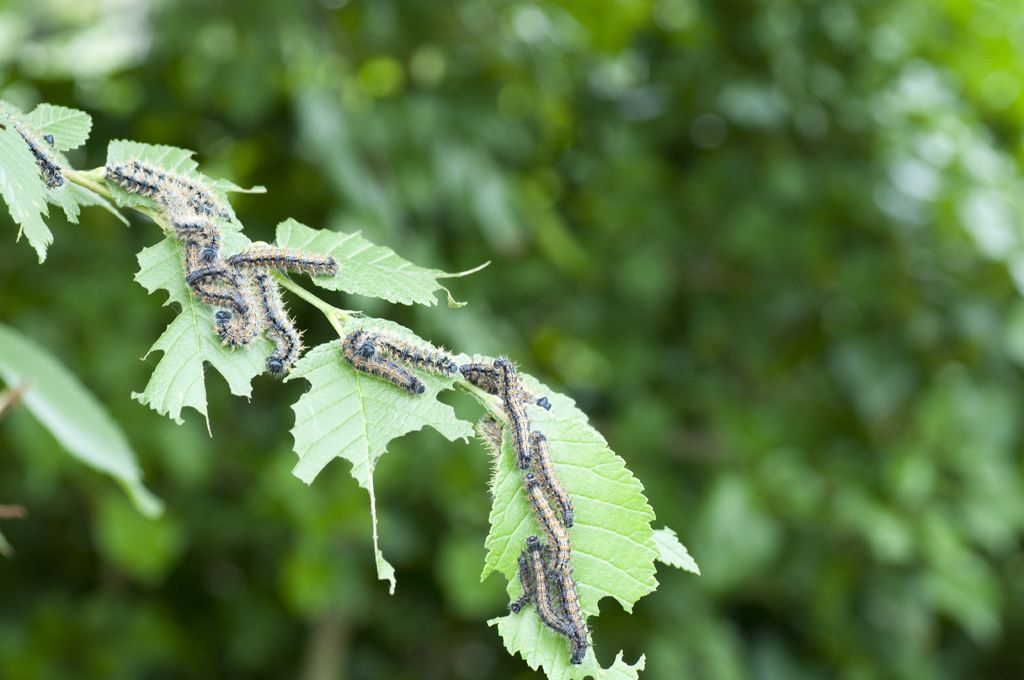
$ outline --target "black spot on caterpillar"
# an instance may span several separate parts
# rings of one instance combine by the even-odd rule
[[[580,606],[576,585],[570,569],[566,568],[554,573],[567,623],[567,634],[570,640],[571,650],[570,662],[575,665],[581,664],[586,654],[588,646],[588,632],[585,619]]]
[[[531,575],[530,583],[532,587],[532,600],[536,608],[538,615],[544,623],[557,633],[568,636],[569,630],[566,621],[557,615],[551,603],[551,589],[548,583],[548,571],[545,567],[543,551],[537,536],[529,536],[527,540],[526,549]]]
[[[270,246],[262,245],[232,256],[228,259],[228,263],[235,268],[276,269],[294,271],[311,275],[332,276],[337,274],[338,266],[333,257],[311,254]]]
[[[567,531],[550,504],[540,482],[533,473],[527,473],[524,478],[528,499],[534,514],[548,538],[549,544],[553,552],[553,570],[560,571],[568,568],[571,551],[571,545]]]
[[[421,394],[425,391],[425,387],[419,379],[408,370],[389,360],[379,357],[372,350],[372,344],[367,345],[365,340],[366,334],[361,331],[356,331],[347,336],[343,344],[343,356],[346,362],[357,370],[385,380],[412,394]]]
[[[520,469],[528,469],[530,460],[530,453],[528,439],[530,428],[530,423],[522,402],[519,397],[521,389],[518,376],[515,367],[506,359],[502,358],[494,361],[494,368],[498,370],[499,376],[499,390],[503,405],[511,430],[512,440],[517,456],[517,464]]]
[[[532,460],[548,493],[555,502],[561,508],[565,527],[572,527],[574,523],[574,512],[571,499],[562,486],[555,472],[550,456],[547,439],[543,433],[535,431],[530,433],[530,441]]]
[[[268,274],[260,273],[254,275],[253,279],[263,315],[263,324],[267,335],[275,342],[275,348],[266,362],[268,370],[275,375],[283,375],[288,372],[302,352],[302,344],[300,334],[295,328],[293,322],[284,309],[278,285]]]
[[[56,146],[55,145],[55,137],[51,134],[45,134],[41,137],[52,147]]]
[[[459,371],[467,381],[492,395],[499,395],[500,387],[500,378],[498,370],[491,364],[480,362],[472,362],[459,366]],[[534,403],[546,410],[550,410],[551,405],[547,397],[537,397],[520,385],[520,400],[529,403]]]

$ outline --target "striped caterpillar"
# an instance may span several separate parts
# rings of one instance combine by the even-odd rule
[[[126,191],[155,199],[166,207],[178,209],[187,208],[198,214],[225,219],[232,219],[232,213],[201,181],[187,178],[165,169],[148,165],[137,160],[133,160],[105,167],[106,177]]]
[[[284,309],[277,283],[267,273],[258,273],[253,278],[263,315],[263,322],[267,335],[275,342],[275,348],[267,361],[267,370],[276,375],[282,375],[288,372],[301,353],[302,349],[301,335],[295,328],[292,320]]]
[[[549,495],[561,508],[565,527],[572,527],[574,523],[574,512],[571,499],[562,486],[554,470],[550,455],[546,436],[542,432],[532,431],[530,437],[531,457],[535,468],[539,474]]]
[[[384,358],[389,358],[443,376],[452,376],[458,372],[458,366],[453,356],[442,348],[424,347],[407,342],[395,336],[384,333],[373,333],[361,331],[361,344],[363,351]]]
[[[570,569],[567,567],[555,573],[556,581],[566,620],[568,637],[570,641],[571,651],[570,662],[575,665],[581,664],[586,654],[588,646],[588,631],[585,619],[579,601],[575,580],[572,575]]]
[[[520,469],[524,470],[528,469],[530,461],[530,450],[528,440],[530,428],[530,423],[523,404],[518,398],[521,388],[517,372],[513,364],[508,359],[500,358],[494,362],[494,367],[499,373],[500,396],[511,430],[512,440],[517,456],[517,464]]]
[[[549,573],[545,566],[544,551],[536,536],[528,536],[525,549],[520,556],[520,579],[523,586],[524,596],[508,605],[513,612],[520,611],[527,602],[533,602],[540,620],[557,633],[569,637],[571,632],[565,620],[557,614],[552,604],[552,592],[548,581]]]
[[[499,395],[500,389],[500,378],[499,371],[491,364],[480,362],[472,362],[459,366],[459,371],[467,381],[492,395]],[[520,400],[527,403],[533,403],[549,411],[552,406],[546,396],[537,397],[520,385],[519,396]]]
[[[4,107],[3,114],[13,128],[22,138],[28,147],[37,164],[45,184],[48,188],[53,189],[64,185],[63,173],[56,155],[51,151],[55,142],[54,136],[47,134],[42,135],[42,139],[50,148],[39,142],[37,136],[28,130],[16,117],[12,115]]]
[[[268,245],[261,245],[247,251],[231,256],[227,260],[230,265],[237,269],[274,269],[294,271],[311,275],[334,276],[338,271],[338,265],[333,257],[306,254],[301,252]]]
[[[524,482],[527,492],[529,502],[537,519],[548,538],[549,544],[553,551],[553,571],[568,570],[571,551],[571,546],[569,537],[565,527],[559,519],[548,501],[540,482],[533,473],[527,473],[524,477]]]
[[[347,336],[343,342],[343,356],[346,362],[357,370],[385,380],[412,394],[422,394],[425,390],[424,384],[408,370],[389,360],[377,355],[372,344],[366,340],[366,331],[357,330]]]

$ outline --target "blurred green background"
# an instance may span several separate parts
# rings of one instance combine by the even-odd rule
[[[608,599],[594,631],[599,660],[647,652],[647,678],[1019,678],[1024,640],[1024,471],[1020,460],[1024,349],[1024,174],[1024,11],[1019,2],[670,0],[530,2],[298,1],[0,0],[0,81],[5,99],[27,108],[40,101],[81,108],[94,115],[93,139],[71,159],[81,168],[102,165],[108,139],[125,138],[197,149],[206,173],[269,188],[266,196],[238,196],[234,204],[251,238],[270,240],[275,224],[289,215],[313,226],[360,231],[418,264],[455,271],[493,260],[485,271],[452,284],[463,310],[399,308],[360,298],[339,298],[338,304],[394,319],[460,351],[507,352],[531,372],[574,397],[646,486],[660,525],[676,528],[705,575],[660,569],[661,586],[628,616]],[[160,238],[155,227],[135,215],[130,229],[95,208],[75,227],[53,218],[56,241],[42,267],[5,216],[0,222],[0,319],[41,342],[77,374],[123,425],[168,513],[156,523],[139,517],[113,483],[72,461],[22,409],[0,420],[0,502],[25,505],[29,517],[0,524],[17,555],[0,563],[0,675],[4,678],[530,678],[523,661],[508,657],[486,619],[504,611],[503,582],[478,583],[489,504],[485,451],[424,432],[395,443],[376,473],[383,549],[399,573],[394,597],[374,578],[366,495],[336,462],[309,489],[291,475],[291,410],[304,385],[257,378],[253,401],[230,398],[220,376],[210,374],[212,440],[196,413],[179,427],[132,401],[155,363],[139,361],[173,315],[133,281],[136,251]],[[308,306],[292,305],[312,344],[330,339],[329,327]]]

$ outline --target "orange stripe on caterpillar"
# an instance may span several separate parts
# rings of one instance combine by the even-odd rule
[[[574,511],[571,498],[564,489],[558,478],[551,460],[547,438],[543,433],[534,430],[530,435],[532,462],[539,474],[549,495],[562,510],[564,526],[568,528],[574,525]]]
[[[294,271],[311,275],[332,276],[338,273],[338,265],[333,257],[264,245],[255,247],[247,251],[231,256],[227,260],[230,265],[237,268],[276,269]]]
[[[570,570],[568,567],[553,573],[555,578],[567,624],[567,634],[570,640],[571,650],[570,662],[575,665],[581,664],[585,657],[589,645],[588,640],[588,631],[585,618],[580,605],[575,581]]]
[[[425,390],[423,383],[409,371],[393,362],[379,357],[372,351],[372,346],[365,345],[364,340],[366,335],[364,331],[356,331],[348,335],[343,343],[343,356],[346,362],[357,370],[385,380],[402,389],[412,394],[422,394]]]
[[[526,488],[528,499],[535,516],[548,538],[549,545],[552,550],[553,562],[552,569],[560,571],[568,568],[571,552],[571,544],[567,531],[550,504],[540,482],[533,473],[527,473],[524,477],[524,484]]]
[[[531,536],[527,538],[526,551],[530,569],[532,592],[532,600],[536,608],[538,615],[544,623],[557,633],[568,636],[569,630],[566,621],[556,613],[552,605],[551,590],[548,580],[548,571],[545,567],[543,552],[537,536]]]
[[[522,402],[519,398],[521,388],[516,370],[512,363],[506,359],[502,358],[494,361],[494,368],[498,370],[499,380],[499,394],[509,423],[512,440],[517,456],[517,464],[519,468],[524,470],[529,467],[530,455],[528,439],[530,428],[530,423]]]

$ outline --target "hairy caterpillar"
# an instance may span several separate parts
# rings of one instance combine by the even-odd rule
[[[496,460],[500,456],[502,444],[502,434],[503,430],[501,424],[495,419],[489,415],[484,415],[477,423],[475,427],[476,432],[479,438],[483,440]]]
[[[458,372],[458,366],[453,356],[443,349],[429,348],[409,343],[395,336],[383,333],[365,333],[362,337],[365,351],[398,361],[444,376],[452,376]]]
[[[499,395],[500,389],[500,378],[498,370],[491,364],[480,362],[472,362],[459,366],[459,371],[467,381],[492,395]],[[538,398],[520,385],[519,400],[528,403],[533,403],[549,411],[552,406],[546,396]]]
[[[520,469],[525,470],[529,468],[530,454],[528,439],[530,428],[530,423],[523,405],[519,398],[521,388],[516,370],[512,363],[506,359],[502,358],[494,361],[494,367],[499,373],[500,396],[511,430],[512,440],[517,456],[517,464]]]
[[[522,551],[518,558],[518,575],[523,591],[523,595],[508,604],[509,610],[514,613],[518,613],[528,603],[533,599],[533,591],[531,571],[526,551]]]
[[[356,331],[348,335],[343,343],[343,356],[346,361],[357,370],[385,380],[399,387],[412,394],[422,394],[425,390],[424,384],[408,370],[391,361],[378,357],[373,350],[373,346],[365,341],[366,334],[362,331]]]
[[[148,197],[154,198],[170,209],[181,209],[188,208],[197,213],[231,220],[232,214],[214,194],[211,190],[198,180],[187,178],[162,168],[147,165],[137,160],[132,160],[121,163],[106,166],[105,171],[107,179],[117,184],[126,191]]]
[[[334,276],[338,270],[338,265],[333,257],[309,254],[267,245],[261,245],[228,258],[228,263],[235,268],[277,269],[294,271],[311,275]]]
[[[566,530],[548,501],[541,484],[533,473],[526,473],[524,479],[529,501],[534,514],[548,538],[550,547],[553,552],[553,569],[559,571],[568,568],[571,551],[570,539]]]
[[[221,310],[215,314],[216,328],[222,344],[233,348],[248,345],[259,333],[261,329],[259,318],[253,313],[253,309],[260,304],[256,301],[252,280],[248,277],[239,277],[239,292],[249,308],[244,313]]]
[[[357,344],[362,355],[367,357],[374,356],[384,359],[390,358],[438,374],[448,376],[454,375],[458,371],[458,367],[452,355],[442,349],[427,348],[409,343],[395,336],[382,333],[375,333],[362,330],[354,332],[358,334]]]
[[[574,512],[571,499],[562,486],[554,470],[550,455],[546,436],[542,432],[534,431],[530,433],[530,441],[532,460],[542,479],[548,493],[561,508],[565,527],[572,527],[574,523]]]
[[[4,114],[13,128],[23,139],[34,158],[47,187],[53,189],[64,184],[63,172],[55,155],[38,141],[36,135],[31,132],[15,117],[3,109]],[[52,135],[42,135],[43,140],[52,148],[55,141]]]
[[[537,536],[528,536],[526,546],[526,551],[530,569],[530,584],[532,588],[532,601],[541,620],[553,630],[562,635],[569,636],[570,632],[566,622],[556,614],[551,603],[551,593],[547,579],[549,574],[545,568],[543,551]]]
[[[253,280],[263,315],[263,324],[267,334],[275,344],[275,348],[266,362],[268,370],[275,375],[282,375],[288,372],[303,350],[300,333],[295,329],[293,322],[284,309],[278,285],[269,274],[259,273],[254,275]]]
[[[585,620],[580,605],[575,581],[569,568],[565,568],[555,573],[556,580],[567,623],[567,634],[570,640],[571,650],[570,662],[575,665],[581,664],[586,654],[588,646],[588,632]]]

